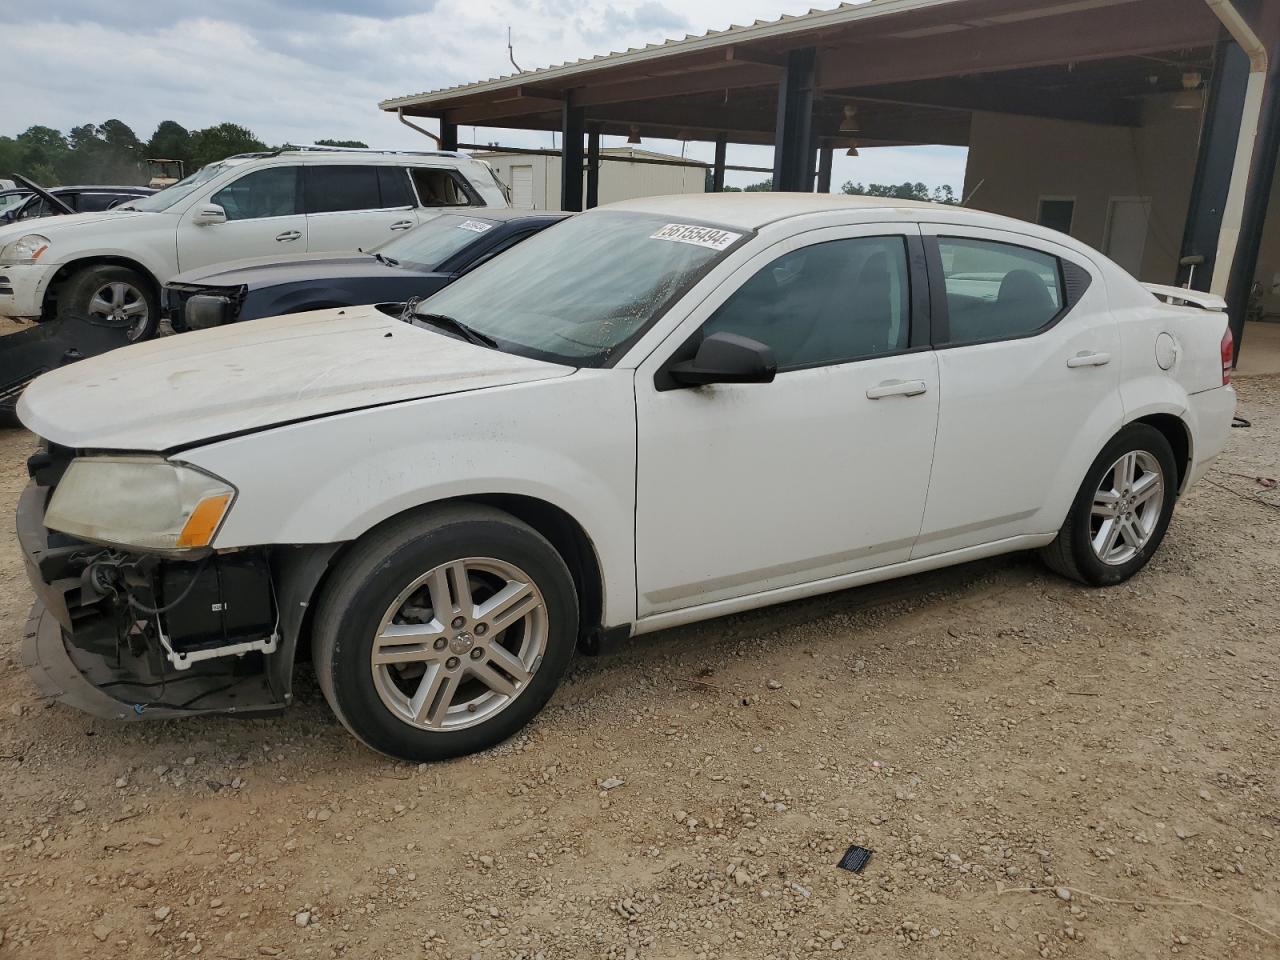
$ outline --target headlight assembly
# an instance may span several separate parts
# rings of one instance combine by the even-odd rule
[[[0,263],[5,265],[34,264],[46,253],[50,246],[50,242],[48,238],[38,234],[27,234],[3,246],[0,250]]]
[[[194,468],[153,457],[93,456],[77,458],[70,464],[54,492],[44,517],[45,526],[86,540],[170,554],[181,554],[210,546],[237,493],[232,485]]]

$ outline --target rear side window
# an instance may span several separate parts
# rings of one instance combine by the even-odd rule
[[[454,206],[467,206],[472,202],[454,173],[444,169],[420,168],[411,168],[411,176],[421,205],[427,207]]]
[[[272,167],[254,171],[236,180],[213,195],[210,202],[222,207],[229,221],[287,216],[299,213],[298,194],[298,167]]]
[[[905,240],[900,237],[864,237],[830,241],[797,249],[774,260],[745,282],[706,322],[703,334],[727,332],[749,337],[770,347],[780,370],[834,364],[906,350],[908,344],[910,291]]]
[[[940,236],[938,243],[943,272],[949,324],[948,343],[954,345],[1016,338],[1031,335],[1050,324],[1060,313],[1064,304],[1062,268],[1058,257],[1031,248],[991,241]]]
[[[380,196],[380,204],[382,208],[412,207],[414,203],[413,195],[407,172],[403,167],[381,166],[377,168]]]
[[[306,211],[310,214],[332,212],[379,209],[381,205],[378,167],[363,165],[315,165],[304,168]]]

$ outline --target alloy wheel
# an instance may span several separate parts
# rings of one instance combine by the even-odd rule
[[[515,565],[495,558],[474,557],[451,561],[431,569],[408,586],[389,607],[374,638],[370,658],[375,688],[384,705],[399,719],[415,727],[433,731],[450,731],[472,726],[490,719],[510,705],[528,686],[543,659],[548,639],[547,605],[533,580]]]
[[[110,321],[114,324],[127,323],[126,335],[130,343],[139,339],[147,329],[150,311],[146,299],[141,290],[129,283],[121,281],[112,281],[99,288],[88,301],[88,312],[91,317]]]
[[[1103,476],[1094,495],[1090,521],[1090,538],[1095,555],[1104,563],[1118,566],[1129,562],[1150,540],[1159,522],[1164,504],[1165,486],[1163,471],[1157,458],[1149,452],[1135,449],[1122,455]]]

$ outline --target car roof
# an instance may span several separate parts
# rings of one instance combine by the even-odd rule
[[[678,218],[693,219],[726,226],[753,230],[777,221],[795,217],[831,212],[850,211],[887,214],[889,220],[915,221],[929,219],[931,215],[945,215],[949,222],[970,222],[974,225],[999,226],[1023,222],[950,204],[941,204],[890,198],[828,194],[776,192],[729,192],[642,198],[614,203],[603,209],[634,211]]]
[[[455,209],[446,208],[441,215],[458,215],[498,222],[509,222],[527,220],[531,221],[550,220],[556,221],[570,217],[572,213],[556,210],[530,210],[495,207],[491,208],[460,207]]]
[[[89,185],[63,185],[45,188],[49,193],[98,191],[107,192],[152,193],[156,192],[153,188],[137,185],[105,185],[91,184]]]

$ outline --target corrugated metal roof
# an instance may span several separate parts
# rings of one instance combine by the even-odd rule
[[[646,45],[506,75],[481,81],[385,100],[379,103],[380,109],[390,110],[448,100],[460,95],[494,91],[536,82],[559,81],[606,67],[613,67],[735,44],[821,29],[872,18],[965,2],[965,0],[867,0],[859,3],[844,2],[832,9],[813,9],[802,15],[785,14],[774,20],[758,20],[748,25],[732,25],[727,28]],[[1115,0],[1083,0],[1100,6]]]

